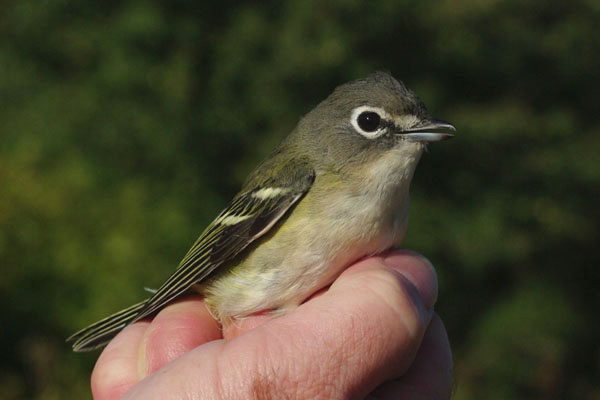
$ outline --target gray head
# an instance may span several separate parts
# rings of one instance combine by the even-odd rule
[[[290,137],[288,144],[298,149],[307,149],[310,153],[304,155],[312,158],[315,164],[328,169],[336,169],[342,166],[366,162],[398,146],[411,146],[420,152],[426,142],[444,140],[453,136],[445,132],[455,129],[452,125],[429,117],[424,103],[401,82],[384,72],[376,72],[367,77],[344,84],[336,88],[333,93],[302,119]]]

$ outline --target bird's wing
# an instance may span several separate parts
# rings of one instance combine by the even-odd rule
[[[314,172],[305,162],[291,161],[268,178],[258,184],[245,187],[204,231],[183,259],[176,270],[160,288],[150,297],[134,319],[139,320],[159,310],[171,301],[188,290],[191,286],[208,278],[220,265],[236,256],[252,242],[267,232],[309,190],[314,180]],[[288,173],[277,173],[284,171]]]

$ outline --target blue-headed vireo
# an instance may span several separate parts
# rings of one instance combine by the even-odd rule
[[[75,351],[90,350],[104,345],[127,325],[157,312],[175,299],[192,291],[200,291],[213,316],[224,325],[254,313],[267,310],[279,314],[292,310],[318,290],[328,285],[350,264],[362,257],[382,252],[399,244],[406,229],[409,187],[416,166],[426,143],[452,138],[448,131],[455,129],[451,124],[429,117],[424,105],[416,95],[387,73],[377,72],[367,77],[341,85],[327,98],[301,119],[293,131],[250,175],[241,190],[200,236],[171,276],[147,299],[83,329],[70,337]]]

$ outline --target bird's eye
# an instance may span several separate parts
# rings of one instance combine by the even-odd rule
[[[356,132],[368,139],[375,139],[387,133],[387,126],[385,122],[390,120],[390,115],[382,108],[365,105],[363,105],[353,109],[351,115],[350,122]]]
[[[376,112],[368,111],[360,113],[357,119],[358,126],[364,131],[367,132],[373,132],[378,129],[380,124],[381,118]]]

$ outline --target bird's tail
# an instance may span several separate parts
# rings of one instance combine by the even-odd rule
[[[99,321],[71,335],[66,341],[68,342],[73,341],[72,347],[75,352],[89,351],[104,346],[125,327],[136,320],[137,316],[146,303],[146,299]]]

